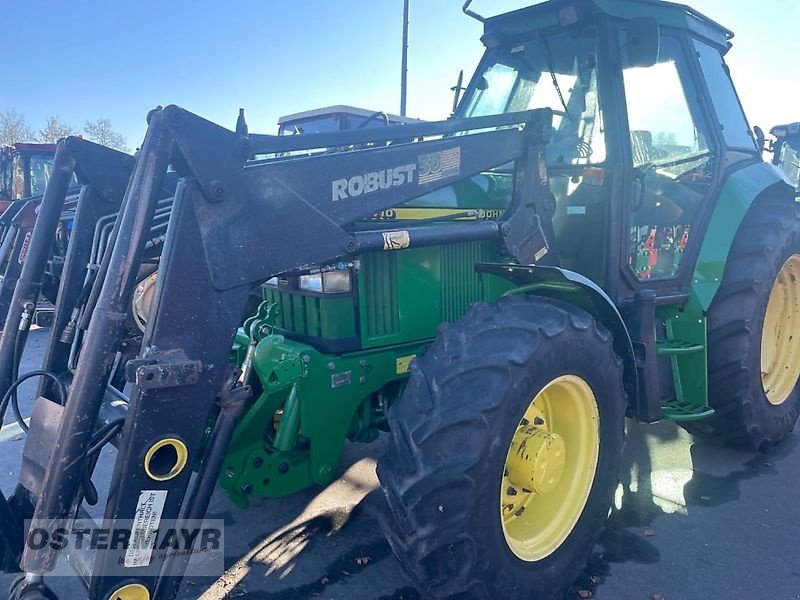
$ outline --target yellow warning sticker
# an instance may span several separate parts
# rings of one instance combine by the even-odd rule
[[[408,373],[410,369],[410,364],[413,359],[416,358],[416,354],[405,356],[397,357],[396,362],[396,373],[401,374]]]

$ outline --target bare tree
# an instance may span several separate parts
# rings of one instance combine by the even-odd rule
[[[55,143],[59,140],[65,137],[76,134],[78,131],[71,126],[60,121],[57,116],[51,116],[47,118],[45,127],[39,132],[38,139],[41,143]]]
[[[117,132],[113,131],[111,120],[106,118],[101,118],[94,121],[88,121],[85,123],[84,130],[87,139],[103,145],[111,147],[124,152],[129,152],[126,138]]]
[[[35,141],[35,136],[33,131],[25,120],[24,116],[12,109],[0,113],[0,147],[18,143],[31,142]]]

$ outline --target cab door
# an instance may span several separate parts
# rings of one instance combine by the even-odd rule
[[[661,28],[658,61],[650,67],[625,67],[624,49],[622,55],[622,76],[630,151],[627,200],[623,218],[622,277],[622,296],[644,287],[655,289],[662,295],[686,289],[693,261],[685,259],[701,241],[704,217],[720,170],[720,148],[708,109],[702,100],[705,89],[698,78],[696,58],[688,35]]]

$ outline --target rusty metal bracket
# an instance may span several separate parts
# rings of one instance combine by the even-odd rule
[[[182,353],[152,353],[146,358],[130,360],[126,365],[126,378],[128,382],[133,383],[143,389],[153,389],[178,387],[197,383],[203,370],[203,362],[196,360],[190,360]]]

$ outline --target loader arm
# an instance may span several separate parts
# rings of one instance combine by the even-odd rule
[[[364,252],[386,252],[445,241],[497,240],[511,259],[527,265],[552,259],[552,203],[543,156],[552,118],[549,110],[330,134],[287,137],[237,135],[175,106],[151,112],[147,136],[139,152],[112,236],[113,247],[105,255],[88,300],[72,278],[86,260],[87,235],[70,246],[46,362],[50,370],[65,366],[64,349],[58,345],[78,302],[89,303],[83,312],[88,328],[79,349],[65,406],[56,406],[58,397],[50,385],[42,385],[33,413],[48,417],[33,420],[26,442],[27,469],[14,497],[26,496],[34,516],[28,531],[52,530],[86,514],[81,507],[95,460],[86,451],[117,413],[122,430],[108,439],[119,450],[104,515],[107,528],[132,519],[146,498],[159,497],[161,522],[203,518],[231,436],[249,394],[248,380],[229,365],[228,358],[252,285],[292,269]],[[426,223],[401,228],[352,227],[357,221],[500,165],[513,165],[513,192],[507,210],[499,220],[444,224]],[[180,178],[172,201],[167,234],[160,257],[158,282],[138,356],[122,365],[131,387],[129,397],[108,387],[125,342],[125,324],[136,276],[171,164]],[[130,567],[125,548],[87,556],[85,550],[64,550],[87,584],[90,598],[108,598],[136,588],[153,598],[171,598],[178,592],[185,563],[180,559]],[[54,568],[57,550],[26,544],[20,565],[33,582]],[[47,236],[38,223],[32,244]],[[201,465],[190,489],[191,465]],[[311,157],[291,155],[296,150],[312,151]],[[125,399],[122,413],[110,405]],[[17,511],[14,527],[26,516]],[[79,203],[77,222],[85,216]]]
[[[542,154],[529,150],[543,143],[551,116],[549,110],[358,131],[289,137],[267,136],[241,137],[175,106],[164,109],[178,151],[207,201],[197,203],[197,216],[213,285],[220,290],[264,280],[276,274],[356,252],[367,239],[344,229],[347,225],[489,169],[517,160],[517,192],[502,223],[484,222],[481,233],[472,233],[473,239],[506,236],[509,255],[526,264],[535,262],[533,255],[542,250],[553,235],[543,232],[534,251],[526,245],[526,219],[537,215],[544,228],[552,210]],[[325,148],[344,148],[371,143],[370,149],[326,153],[305,158],[246,164],[248,156]],[[490,127],[502,129],[467,136],[454,134]],[[529,123],[525,130],[510,126]],[[433,136],[440,139],[411,142]],[[403,239],[407,230],[396,232]],[[298,239],[299,231],[308,233]]]

